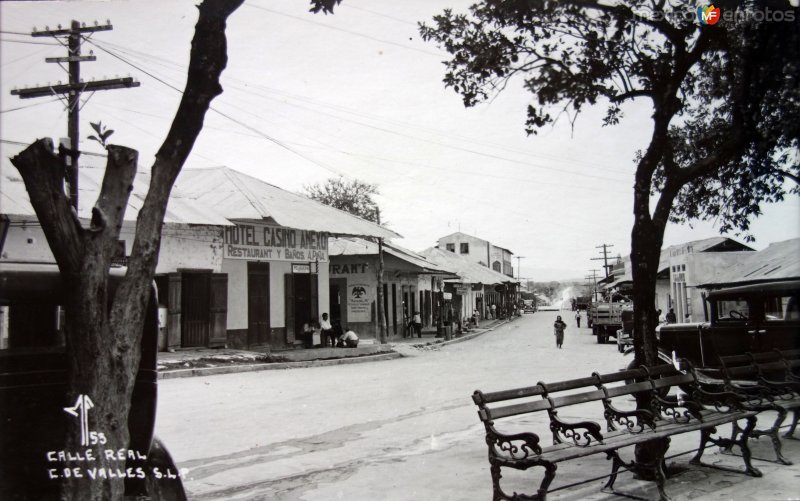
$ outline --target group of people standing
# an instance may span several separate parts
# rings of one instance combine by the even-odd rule
[[[349,329],[343,329],[340,323],[337,321],[332,324],[327,313],[323,313],[319,322],[311,319],[304,324],[303,329],[303,343],[305,348],[313,348],[314,346],[337,347],[345,347],[354,348],[358,346],[359,339],[356,333]]]

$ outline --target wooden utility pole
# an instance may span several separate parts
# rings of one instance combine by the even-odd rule
[[[608,248],[613,247],[613,244],[605,244],[605,243],[595,247],[600,248],[604,249],[602,250],[603,257],[591,258],[591,260],[603,260],[605,265],[603,265],[605,272],[605,276],[608,277],[610,273],[608,269],[614,266],[608,264]]]
[[[68,83],[20,89],[11,90],[11,95],[16,95],[23,99],[56,95],[56,96],[67,95],[66,104],[68,112],[68,135],[70,143],[67,153],[69,161],[65,176],[68,186],[71,204],[78,211],[78,187],[79,125],[80,93],[123,88],[137,87],[141,85],[131,77],[85,82],[80,78],[80,62],[96,61],[95,55],[81,56],[82,34],[113,30],[113,26],[107,21],[105,25],[86,26],[86,24],[73,20],[69,29],[62,29],[60,25],[53,31],[47,27],[42,31],[33,30],[31,37],[67,37],[68,57],[49,57],[44,60],[49,63],[68,63]]]
[[[378,236],[378,260],[377,283],[377,311],[379,330],[379,340],[380,344],[387,344],[387,337],[384,307],[383,282],[384,268],[383,243],[383,238]],[[380,209],[376,208],[377,218],[377,224],[380,225]]]
[[[591,279],[593,284],[593,291],[592,300],[594,303],[597,299],[597,276],[596,274],[597,270],[595,269],[591,269],[593,270],[588,270],[593,274],[590,276],[584,278],[589,279]]]

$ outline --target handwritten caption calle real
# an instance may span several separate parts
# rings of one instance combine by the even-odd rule
[[[47,462],[56,467],[48,469],[48,475],[50,479],[72,478],[87,478],[91,480],[117,478],[138,478],[143,479],[149,476],[159,479],[184,479],[188,473],[188,469],[184,468],[174,470],[170,468],[135,466],[128,466],[124,464],[128,461],[145,463],[148,456],[132,449],[103,449],[98,451],[88,448],[80,451],[50,451],[46,453]],[[91,464],[101,459],[105,459],[107,463],[122,463],[120,467],[112,466],[98,467]]]

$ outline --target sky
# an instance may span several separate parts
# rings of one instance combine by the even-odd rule
[[[293,192],[340,175],[378,185],[382,221],[404,237],[395,243],[416,251],[435,245],[438,238],[461,230],[513,251],[520,278],[538,281],[584,278],[593,268],[602,274],[600,244],[610,244],[613,255],[630,253],[634,152],[645,147],[651,131],[650,105],[643,101],[627,105],[621,125],[601,127],[602,105],[584,112],[573,127],[565,119],[531,137],[524,132],[525,110],[531,98],[517,79],[489,102],[465,109],[458,95],[442,83],[446,53],[419,37],[417,25],[448,8],[465,12],[470,3],[460,0],[345,0],[332,15],[310,14],[308,0],[249,0],[228,20],[228,66],[222,76],[223,94],[216,99],[185,168],[204,168],[225,165]],[[60,2],[0,2],[0,139],[28,143],[41,137],[66,137],[66,110],[55,98],[21,99],[10,95],[11,89],[67,81],[65,70],[43,59],[67,54],[55,39],[29,37],[32,30],[68,26],[72,19],[87,23],[111,21],[114,30],[96,33],[81,47],[84,55],[92,49],[98,60],[80,65],[84,79],[134,76],[141,87],[85,94],[80,114],[81,150],[101,152],[99,145],[85,138],[92,132],[88,123],[100,121],[115,131],[110,141],[138,149],[141,169],[147,170],[169,127],[185,83],[190,44],[197,16],[195,2],[179,0],[81,1]],[[800,200],[795,196],[779,204],[767,206],[751,227],[756,249],[800,235]],[[713,221],[669,226],[665,235],[665,246],[720,234]]]

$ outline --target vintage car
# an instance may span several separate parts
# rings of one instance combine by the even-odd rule
[[[673,352],[677,358],[687,359],[697,367],[707,369],[711,372],[720,367],[719,357],[754,352],[795,349],[800,348],[800,279],[727,288],[711,291],[706,297],[708,322],[660,325],[656,330],[659,341],[659,357],[667,361],[671,360]]]
[[[136,378],[129,417],[130,446],[127,450],[110,451],[119,461],[119,468],[97,469],[91,458],[110,453],[103,448],[104,433],[91,427],[91,396],[78,402],[67,399],[65,344],[61,304],[64,291],[59,272],[54,265],[0,263],[0,424],[0,500],[41,500],[58,499],[59,480],[69,475],[81,475],[85,478],[103,478],[108,475],[125,477],[126,499],[186,500],[181,478],[184,473],[177,468],[164,445],[154,436],[157,396],[157,371],[158,311],[155,287],[151,292],[141,346],[141,361]],[[87,430],[87,446],[75,451],[65,451],[63,446],[68,420],[79,417]],[[113,270],[110,282],[112,290],[121,277],[124,270]]]

